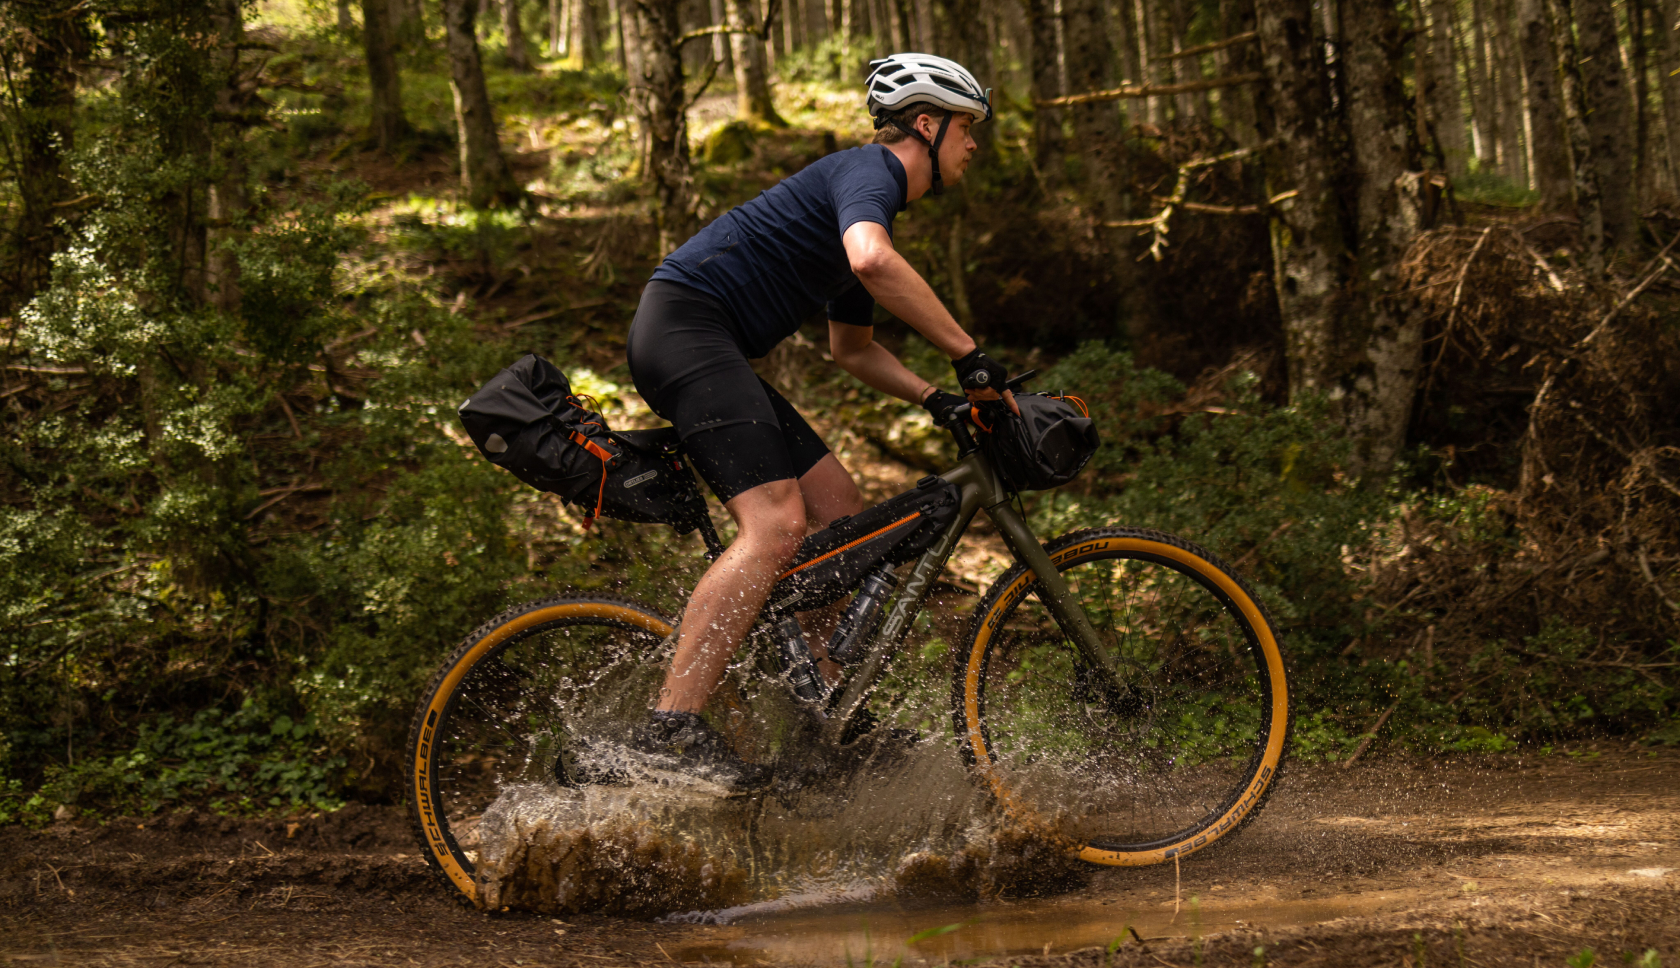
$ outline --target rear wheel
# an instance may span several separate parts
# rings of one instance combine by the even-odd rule
[[[477,822],[506,784],[523,782],[574,785],[575,743],[580,736],[610,735],[643,716],[665,673],[660,644],[674,628],[670,620],[644,605],[610,596],[558,597],[515,607],[480,627],[444,662],[421,698],[408,743],[411,811],[422,853],[433,869],[465,899],[476,902]]]
[[[1018,819],[1054,830],[1085,861],[1121,867],[1159,863],[1204,848],[1252,820],[1274,786],[1284,758],[1291,721],[1290,697],[1280,640],[1265,610],[1240,578],[1210,553],[1170,535],[1130,527],[1073,532],[1050,543],[1046,549],[1108,650],[1112,679],[1089,668],[1039,599],[1035,575],[1018,565],[1000,577],[976,611],[968,639],[956,650],[952,699],[955,727],[966,757],[1003,807]]]

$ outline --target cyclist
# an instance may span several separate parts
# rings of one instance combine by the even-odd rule
[[[831,355],[842,369],[876,390],[922,405],[938,418],[965,401],[914,374],[873,338],[872,313],[877,302],[948,355],[969,400],[1009,400],[1004,368],[981,352],[918,273],[892,247],[891,222],[909,202],[961,179],[976,148],[969,128],[992,117],[989,94],[965,68],[948,59],[922,54],[898,54],[872,62],[867,103],[876,131],[873,143],[827,156],[715,220],[664,260],[645,287],[629,333],[627,355],[632,381],[654,411],[674,424],[695,467],[738,524],[738,537],[700,579],[686,607],[671,668],[650,719],[635,731],[632,747],[661,757],[668,766],[738,793],[761,787],[771,779],[768,767],[740,760],[723,738],[698,715],[805,535],[863,507],[855,482],[793,405],[749,367],[826,305]],[[839,668],[826,660],[824,624],[833,625],[833,609],[807,615],[813,652],[831,682]]]

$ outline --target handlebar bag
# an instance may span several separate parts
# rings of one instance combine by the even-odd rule
[[[865,574],[883,560],[897,565],[914,558],[931,547],[958,516],[961,491],[954,484],[930,476],[913,489],[851,516],[839,519],[823,530],[809,536],[769,594],[768,609],[775,614],[821,607],[841,599],[861,582]]]
[[[984,402],[970,413],[979,431],[977,442],[1008,487],[1015,491],[1047,490],[1071,481],[1082,471],[1100,444],[1099,435],[1081,399],[1071,396],[1017,392],[1013,395],[1021,413],[1018,417],[1001,401]]]
[[[635,522],[669,524],[683,535],[699,526],[706,513],[704,499],[680,455],[675,428],[646,431],[612,431],[598,411],[585,408],[585,399],[575,395],[564,373],[547,360],[531,353],[500,372],[457,409],[463,425],[482,455],[532,487],[555,494],[585,511],[585,530],[600,516]]]

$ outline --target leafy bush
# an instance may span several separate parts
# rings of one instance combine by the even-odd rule
[[[170,806],[193,805],[228,813],[280,808],[335,809],[343,804],[336,794],[342,787],[346,758],[327,753],[320,733],[308,722],[273,714],[261,703],[249,699],[231,713],[215,708],[201,710],[185,722],[166,715],[142,724],[133,748],[126,753],[84,760],[69,767],[52,767],[38,797],[47,804],[94,805],[104,812],[151,813]]]

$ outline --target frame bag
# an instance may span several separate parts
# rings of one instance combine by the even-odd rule
[[[1037,393],[1013,393],[1021,413],[1018,418],[1002,401],[985,402],[971,412],[978,434],[979,445],[1011,491],[1049,490],[1071,481],[1082,471],[1100,444],[1100,438],[1083,402],[1077,397]]]
[[[585,408],[583,399],[574,394],[565,375],[552,363],[531,353],[504,369],[458,408],[460,420],[483,456],[534,488],[560,495],[565,502],[584,508],[586,530],[601,516],[635,522],[669,524],[683,535],[707,522],[704,499],[680,455],[676,430],[670,427],[643,431],[611,431],[600,413]]]
[[[854,515],[840,518],[824,529],[805,538],[798,553],[768,595],[769,610],[780,613],[815,608],[837,601],[856,588],[865,574],[883,560],[899,565],[924,553],[948,529],[959,513],[960,488],[934,476],[919,482],[917,487]]]

